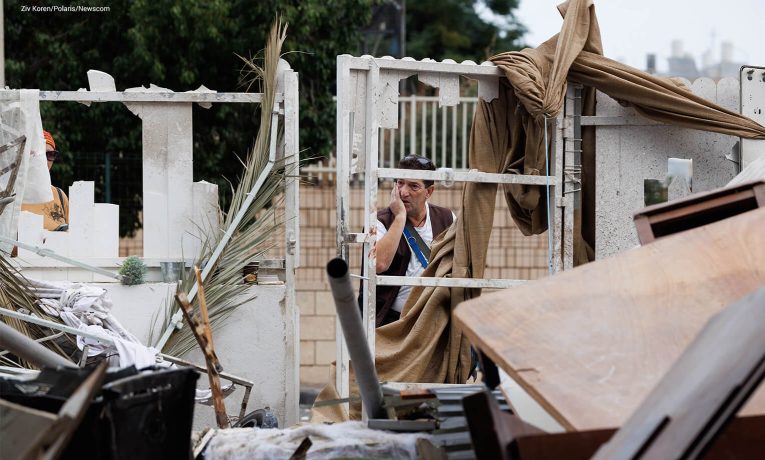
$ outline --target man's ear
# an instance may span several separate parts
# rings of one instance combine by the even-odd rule
[[[426,199],[429,199],[432,195],[435,189],[435,184],[432,184],[432,185],[426,188]]]

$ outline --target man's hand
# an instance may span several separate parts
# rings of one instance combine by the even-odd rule
[[[377,241],[375,246],[376,260],[376,271],[379,274],[385,271],[389,268],[401,239],[406,222],[407,214],[405,206],[400,196],[397,184],[394,184],[391,194],[391,199],[389,207],[394,215],[394,219],[385,235]]]
[[[406,209],[404,204],[400,197],[398,186],[395,182],[391,192],[391,200],[389,206],[395,217],[401,216],[406,217]]]

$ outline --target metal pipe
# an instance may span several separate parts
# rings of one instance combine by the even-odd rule
[[[60,255],[50,249],[49,249],[27,244],[4,236],[0,236],[0,242],[10,244],[37,254],[43,257],[47,257],[64,262],[71,265],[76,266],[95,273],[121,281],[123,277],[116,273],[87,264],[78,260]]]
[[[33,340],[15,329],[0,321],[0,347],[9,350],[14,354],[41,367],[76,367],[73,363],[58,355]]]
[[[338,316],[348,348],[364,407],[370,419],[388,418],[383,406],[383,394],[377,375],[373,358],[367,346],[366,339],[357,301],[353,289],[348,271],[348,264],[342,259],[336,258],[327,263],[327,272],[329,276],[329,281],[336,307]]]
[[[16,311],[0,307],[0,315],[9,317],[57,330],[71,334],[80,336],[101,342],[105,344],[114,346],[114,340],[111,338],[100,334],[96,334],[75,328],[59,323],[43,319],[38,317],[20,313]]]

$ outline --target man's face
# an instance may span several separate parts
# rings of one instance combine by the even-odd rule
[[[416,180],[398,179],[396,185],[398,188],[400,197],[406,209],[408,215],[417,214],[425,210],[426,202],[434,191],[434,184],[426,188],[422,180]]]
[[[55,160],[55,153],[50,153],[50,154],[47,152],[55,152],[55,150],[50,145],[46,143],[46,152],[48,168],[50,170]]]

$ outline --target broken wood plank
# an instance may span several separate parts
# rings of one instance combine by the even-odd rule
[[[634,217],[638,238],[641,244],[647,244],[662,237],[708,224],[761,207],[765,207],[765,181],[755,181],[696,194],[669,202],[649,206],[637,212]]]
[[[230,428],[230,423],[226,411],[221,389],[217,360],[212,344],[208,339],[210,336],[209,327],[199,323],[194,316],[192,308],[185,293],[179,292],[175,297],[177,302],[181,308],[181,310],[202,350],[206,364],[208,377],[212,394],[214,410],[217,424],[219,428]]]
[[[460,304],[455,311],[454,318],[473,344],[485,352],[567,430],[585,430],[621,426],[638,406],[709,319],[722,309],[765,283],[765,208],[760,208],[718,222],[664,238],[648,245],[521,286],[489,294]],[[741,415],[765,413],[765,393],[759,390],[744,408]]]

